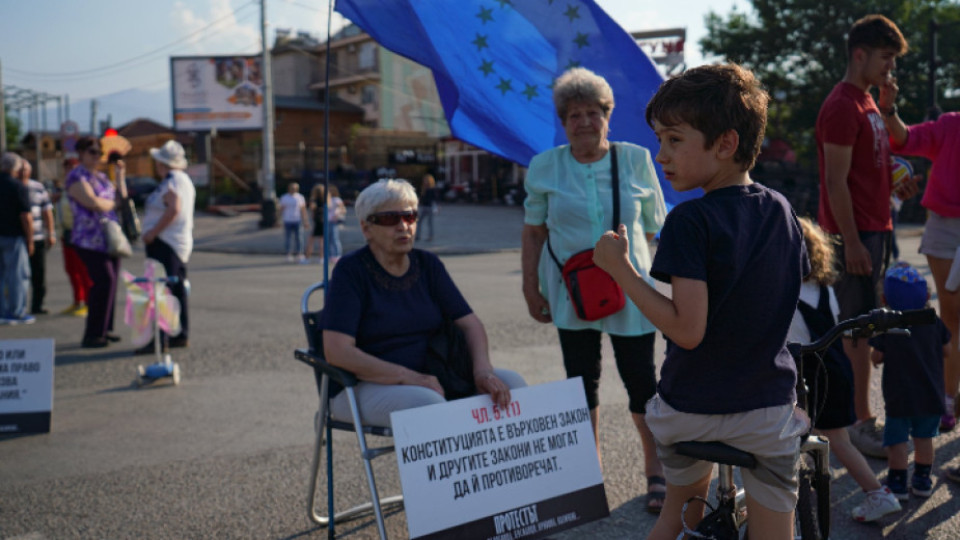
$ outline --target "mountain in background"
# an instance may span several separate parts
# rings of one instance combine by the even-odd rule
[[[138,118],[146,118],[166,126],[172,126],[171,96],[169,87],[155,90],[130,89],[89,99],[84,99],[70,102],[70,119],[78,124],[80,132],[87,134],[90,130],[91,103],[94,98],[97,102],[97,122],[96,131],[100,131],[100,123],[110,119],[112,127],[116,128]],[[57,112],[56,107],[47,110],[48,130],[56,130]],[[22,128],[23,132],[30,128],[26,120]]]

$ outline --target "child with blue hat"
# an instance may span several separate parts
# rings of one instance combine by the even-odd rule
[[[934,491],[930,474],[934,458],[933,437],[938,436],[941,417],[945,412],[944,397],[943,361],[950,338],[950,333],[938,317],[934,324],[911,327],[909,335],[887,333],[870,339],[870,344],[873,348],[872,360],[875,365],[883,364],[882,386],[886,415],[883,444],[887,451],[889,471],[887,485],[898,499],[907,501],[910,493],[920,497],[929,497]],[[929,297],[926,279],[913,267],[905,263],[898,263],[887,271],[883,284],[883,299],[890,308],[900,311],[925,308]],[[907,483],[907,471],[909,450],[907,444],[911,437],[914,444],[914,468],[909,489]]]

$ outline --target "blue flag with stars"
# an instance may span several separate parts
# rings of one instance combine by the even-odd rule
[[[613,89],[615,105],[610,124],[609,140],[631,142],[645,147],[655,155],[659,146],[645,119],[645,107],[664,79],[638,44],[592,0],[336,0],[336,10],[372,36],[380,45],[431,69],[450,129],[457,138],[527,167],[535,154],[568,142],[552,101],[552,82],[570,67],[584,67],[604,77]],[[660,180],[668,209],[695,195],[675,192],[666,181]]]

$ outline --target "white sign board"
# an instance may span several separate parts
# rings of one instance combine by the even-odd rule
[[[172,103],[174,118],[174,129],[180,131],[207,131],[215,128],[219,130],[246,130],[261,129],[263,124],[263,103],[264,87],[261,66],[261,58],[257,56],[171,57]]]
[[[32,340],[0,340],[0,434],[19,433],[41,433],[50,431],[50,421],[53,402],[54,339],[34,339]]]
[[[608,516],[609,512],[581,378],[576,378],[511,391],[512,401],[506,409],[497,408],[487,394],[425,407],[394,412],[391,418],[410,538],[439,539],[472,538],[494,540],[537,538]]]

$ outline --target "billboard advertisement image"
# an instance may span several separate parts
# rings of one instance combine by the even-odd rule
[[[260,56],[218,56],[214,57],[171,57],[172,103],[175,130],[182,131],[235,130],[261,129],[263,124],[263,104],[264,86]]]

